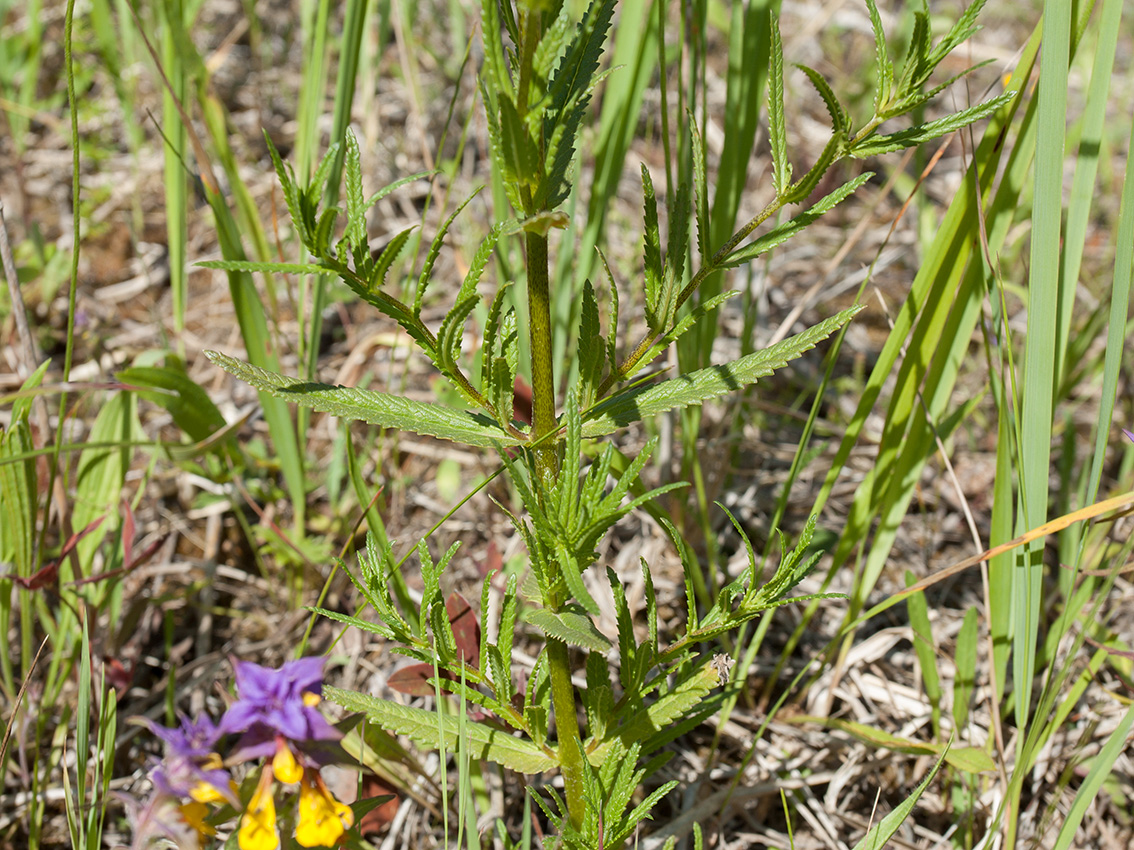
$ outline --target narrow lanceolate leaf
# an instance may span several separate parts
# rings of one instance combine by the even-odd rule
[[[850,128],[850,119],[846,109],[842,106],[830,85],[817,71],[805,65],[797,64],[796,67],[803,71],[822,98],[832,121],[833,130],[836,136],[842,137],[848,135]]]
[[[859,843],[855,845],[854,850],[878,850],[883,847],[907,817],[928,785],[940,768],[946,756],[942,755],[936,762],[928,775],[914,790],[912,794],[869,831]]]
[[[766,233],[754,241],[739,248],[725,260],[724,267],[735,267],[747,262],[783,243],[810,225],[820,217],[849,196],[874,175],[872,172],[867,172],[853,179],[823,198],[810,208]]]
[[[591,282],[586,280],[583,287],[578,347],[581,401],[580,406],[584,408],[589,407],[594,401],[597,388],[601,382],[606,358],[605,344],[601,334],[597,301]]]
[[[1130,707],[1122,718],[1102,749],[1094,758],[1086,779],[1076,795],[1066,819],[1061,828],[1055,844],[1056,850],[1065,850],[1072,846],[1078,829],[1087,810],[1091,805],[1106,780],[1112,776],[1111,771],[1115,761],[1127,748],[1127,739],[1134,721],[1134,707]]]
[[[510,179],[529,186],[534,185],[538,178],[539,156],[536,146],[515,106],[509,98],[501,97],[499,117],[504,168],[506,176]]]
[[[717,294],[701,303],[693,310],[678,318],[675,324],[669,331],[657,338],[651,347],[641,359],[636,367],[628,370],[622,377],[628,379],[647,366],[668,347],[691,329],[697,326],[702,317],[718,307],[725,301],[739,295],[739,291],[734,290]]]
[[[791,167],[787,157],[784,95],[783,58],[782,40],[776,16],[771,16],[770,36],[771,42],[768,109],[769,138],[773,164],[773,186],[778,196],[790,185]]]
[[[978,625],[978,611],[971,607],[966,613],[960,630],[957,637],[954,656],[956,671],[953,694],[953,715],[956,728],[964,728],[968,721],[971,700],[974,688],[977,659]]]
[[[518,445],[519,441],[484,416],[433,404],[428,404],[381,392],[308,382],[267,371],[219,353],[210,351],[205,354],[211,361],[242,381],[280,398],[332,415],[481,447]]]
[[[875,0],[866,0],[875,40],[877,77],[876,85],[875,108],[876,112],[880,111],[889,101],[893,83],[894,67],[888,56],[884,32],[879,11]]]
[[[194,442],[203,442],[226,426],[225,419],[201,386],[190,378],[183,369],[168,367],[132,367],[116,373],[115,378],[125,384],[136,387],[139,395],[164,407],[172,416],[176,425]]]
[[[264,262],[237,260],[222,260],[220,261],[202,261],[195,264],[201,267],[226,271],[305,274],[320,274],[327,273],[328,269],[317,263],[300,263]]]
[[[790,718],[792,723],[814,723],[846,733],[869,745],[910,754],[932,754],[944,757],[947,762],[957,768],[971,773],[990,772],[996,769],[994,761],[983,749],[972,747],[956,747],[936,742],[917,741],[891,734],[875,727],[839,718],[826,718],[800,715]]]
[[[827,319],[801,333],[768,348],[726,364],[710,367],[655,384],[632,388],[601,403],[591,410],[583,426],[583,437],[591,437],[605,435],[632,423],[669,410],[686,407],[729,394],[770,374],[806,352],[848,322],[863,307],[855,306]]]
[[[349,710],[362,713],[388,731],[405,735],[423,746],[436,747],[442,740],[446,749],[455,750],[459,741],[459,725],[463,725],[464,743],[473,758],[490,760],[523,774],[535,774],[547,771],[557,766],[557,760],[531,741],[514,737],[508,731],[451,715],[405,706],[362,694],[325,686],[324,691],[327,698]]]
[[[641,169],[644,198],[644,228],[643,232],[645,277],[646,307],[652,328],[658,328],[660,324],[657,319],[658,299],[663,273],[660,246],[659,226],[656,197],[651,177],[646,167],[643,163]]]
[[[424,170],[401,178],[381,188],[367,199],[364,206],[367,210],[380,200],[402,186],[420,179],[426,179],[437,173],[436,171]]]
[[[364,206],[359,145],[353,133],[348,131],[346,137],[344,182],[346,191],[345,196],[348,221],[346,234],[350,245],[360,245],[366,240],[366,225],[365,216],[366,210]]]
[[[986,117],[1010,101],[1016,93],[1007,92],[984,102],[941,119],[890,134],[869,138],[853,146],[850,152],[852,156],[860,158],[906,149],[945,135]]]
[[[565,643],[600,652],[607,652],[611,647],[611,643],[595,626],[591,618],[578,606],[568,606],[558,612],[553,612],[547,609],[537,609],[529,613],[525,618],[547,634]]]
[[[710,257],[709,194],[707,180],[704,145],[697,122],[690,121],[693,166],[694,172],[694,206],[698,237],[698,249],[702,257]]]
[[[419,280],[413,308],[414,316],[420,316],[423,298],[428,285],[431,280],[432,272],[447,233],[456,217],[479,192],[478,188],[453,211],[438,230],[427,254]]]

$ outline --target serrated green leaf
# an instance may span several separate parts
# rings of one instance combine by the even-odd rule
[[[935,68],[954,48],[974,34],[979,28],[976,23],[979,13],[985,4],[985,0],[974,0],[957,19],[946,35],[928,54],[928,62],[930,69]]]
[[[461,286],[457,299],[458,301],[477,295],[477,288],[487,264],[492,255],[498,241],[508,225],[508,222],[499,222],[493,226],[477,248]]]
[[[783,70],[783,45],[777,17],[773,14],[770,18],[770,38],[771,42],[768,105],[769,140],[771,149],[773,170],[773,185],[777,196],[783,193],[790,184],[791,166],[787,156],[786,129]]]
[[[644,200],[643,248],[644,262],[646,306],[649,327],[654,330],[661,330],[660,320],[657,315],[659,307],[658,302],[663,273],[660,243],[659,225],[656,196],[649,172],[644,163],[640,166]]]
[[[694,207],[698,237],[697,241],[699,253],[703,259],[710,256],[710,246],[711,230],[709,222],[709,196],[704,145],[698,124],[694,119],[688,122],[690,128],[694,177]]]
[[[752,260],[788,240],[813,223],[824,214],[843,201],[873,176],[873,172],[866,172],[853,179],[826,196],[804,212],[781,224],[749,243],[740,247],[728,257],[722,265],[727,268],[735,267]]]
[[[445,237],[455,218],[481,190],[477,189],[456,208],[446,219],[436,234],[428,251],[419,280],[413,306],[413,314],[415,318],[420,316],[423,299],[431,279],[433,269],[440,252]]]
[[[718,674],[706,661],[690,676],[652,704],[631,716],[614,731],[614,736],[593,749],[587,756],[592,765],[602,765],[616,739],[626,746],[642,740],[663,729],[688,713],[718,685]]]
[[[850,119],[847,110],[840,102],[827,81],[816,70],[801,64],[795,66],[803,71],[823,100],[832,122],[833,131],[837,137],[846,137],[850,131]]]
[[[548,79],[556,63],[561,60],[570,43],[573,18],[569,4],[563,4],[556,18],[543,34],[533,54],[532,63],[533,76],[537,79]]]
[[[513,635],[518,608],[516,575],[512,574],[508,578],[501,607],[499,635],[504,637],[498,638],[501,644],[500,651],[504,669],[510,672],[511,666],[512,642],[509,636]]]
[[[344,614],[332,610],[316,607],[307,607],[306,610],[331,620],[355,627],[361,630],[380,635],[390,640],[399,640],[393,630],[383,623]]]
[[[374,391],[302,381],[267,371],[219,353],[209,351],[205,354],[212,362],[239,379],[275,396],[332,415],[481,447],[518,445],[520,441],[506,432],[485,416],[438,405],[419,402],[400,396]]]
[[[524,122],[510,98],[502,97],[499,102],[499,120],[502,162],[506,179],[531,187],[536,184],[540,176],[538,172],[539,152]]]
[[[331,173],[334,168],[340,146],[339,142],[333,142],[328,148],[318,166],[308,186],[302,191],[311,207],[312,211],[316,210],[319,202],[323,199],[324,189]]]
[[[364,205],[364,209],[369,209],[380,200],[399,188],[417,180],[430,178],[438,172],[435,170],[425,170],[400,178],[381,188],[367,199]]]
[[[601,382],[606,359],[605,344],[601,334],[598,305],[594,290],[590,281],[585,280],[581,297],[580,326],[577,347],[578,354],[580,394],[579,405],[585,409],[592,405]]]
[[[683,336],[686,332],[696,327],[702,318],[728,300],[741,294],[738,290],[730,290],[716,295],[700,303],[692,310],[679,317],[677,322],[669,331],[657,338],[642,358],[621,376],[624,380],[632,377],[647,366],[668,347]]]
[[[577,392],[569,391],[565,410],[561,420],[564,427],[565,436],[564,440],[563,459],[556,484],[555,498],[558,504],[555,516],[560,530],[566,539],[574,536],[580,513],[579,497],[579,479],[581,472],[581,419]],[[581,506],[585,510],[590,506]]]
[[[893,64],[889,58],[886,44],[885,35],[879,11],[875,0],[866,0],[873,33],[875,39],[877,82],[876,80],[875,111],[879,112],[889,100],[892,89],[894,72]]]
[[[557,612],[546,609],[536,609],[526,614],[526,619],[550,636],[570,645],[578,646],[597,652],[607,652],[611,647],[611,643],[597,628],[581,606],[569,605]]]
[[[659,330],[671,328],[677,307],[677,300],[682,290],[682,283],[688,258],[688,244],[691,209],[688,184],[680,183],[672,204],[668,206],[669,227],[663,284],[659,299]]]
[[[878,155],[912,147],[942,136],[973,123],[986,117],[1011,101],[1016,93],[1007,92],[989,100],[943,118],[887,135],[869,137],[851,148],[850,155],[859,158]]]
[[[657,602],[651,573],[645,558],[641,558],[641,566],[644,584],[644,595],[646,603],[646,612],[648,632],[648,643],[647,647],[652,657],[657,658],[659,646],[658,637],[658,621]]]
[[[621,827],[614,829],[606,840],[613,846],[620,846],[635,830],[642,821],[652,819],[651,814],[657,803],[679,784],[677,780],[670,780],[649,793],[626,817]]]
[[[612,371],[617,369],[618,362],[617,351],[617,343],[619,319],[619,297],[617,285],[606,257],[601,248],[595,246],[608,280],[610,300],[610,318],[607,337],[607,357]]]
[[[543,138],[546,146],[544,158],[546,170],[533,199],[537,208],[555,208],[568,196],[571,186],[567,178],[574,159],[576,137],[594,89],[608,73],[598,73],[599,62],[615,6],[614,0],[593,0],[577,28],[575,37],[548,83],[549,104],[543,115]]]
[[[583,582],[581,568],[576,553],[569,550],[562,540],[556,540],[556,557],[560,572],[569,592],[582,606],[589,613],[594,616],[599,616],[600,609]]]
[[[458,302],[445,316],[437,333],[437,366],[448,376],[453,376],[457,370],[457,363],[463,338],[464,324],[468,316],[479,303],[479,298],[474,295]],[[454,380],[452,384],[462,395],[469,404],[475,406],[479,402],[470,395],[462,384]]]
[[[807,199],[816,188],[822,178],[837,158],[846,140],[838,134],[833,134],[816,161],[812,166],[783,196],[784,203],[801,203]]]
[[[364,204],[363,197],[359,142],[350,130],[346,134],[346,143],[344,165],[345,200],[348,222],[346,232],[348,243],[354,247],[366,243],[366,224],[365,217],[367,208]]]
[[[914,24],[901,74],[897,86],[898,97],[919,89],[932,70],[928,63],[931,46],[929,15],[925,12],[914,11]]]
[[[311,234],[301,208],[299,192],[294,175],[289,164],[284,163],[266,130],[264,130],[264,138],[278,178],[280,182],[290,217],[302,244],[307,248],[312,242]]]
[[[481,0],[482,20],[481,29],[485,54],[485,63],[481,74],[483,86],[491,86],[490,92],[494,95],[499,91],[510,95],[512,91],[511,81],[507,71],[501,28],[498,0]]]
[[[851,319],[862,307],[857,305],[775,345],[732,362],[700,370],[655,384],[636,387],[615,395],[592,408],[583,424],[583,437],[602,436],[658,413],[694,405],[729,394],[768,375],[809,350]]]
[[[441,741],[447,750],[455,750],[461,742],[473,758],[489,760],[521,773],[534,774],[545,772],[557,766],[557,760],[531,741],[514,737],[506,731],[456,716],[401,705],[377,698],[332,687],[324,687],[324,693],[327,698],[350,711],[361,712],[386,730],[407,736],[422,746],[437,747]],[[464,740],[459,741],[459,726],[463,726]]]
[[[356,287],[349,278],[343,278],[362,298],[377,291],[384,285],[390,268],[401,252],[415,228],[410,226],[392,237],[379,256],[366,280],[366,288],[365,292]]]

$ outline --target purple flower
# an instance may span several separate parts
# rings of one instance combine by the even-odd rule
[[[186,715],[179,715],[180,726],[175,728],[163,727],[146,718],[141,718],[141,723],[167,744],[167,749],[170,754],[191,758],[205,758],[215,751],[215,745],[222,735],[216,726],[208,716],[203,715],[195,721],[191,721]]]
[[[149,773],[155,790],[144,808],[134,810],[135,848],[145,847],[154,836],[163,836],[183,848],[197,848],[204,837],[215,834],[215,830],[207,821],[209,805],[227,802],[239,807],[237,789],[215,748],[222,734],[209,718],[203,716],[194,722],[182,714],[179,727],[166,728],[144,718],[140,721],[165,743],[165,756]]]
[[[279,669],[266,668],[250,662],[234,661],[237,699],[229,708],[217,728],[221,734],[243,734],[231,758],[237,761],[273,756],[279,749],[279,739],[285,739],[301,749],[306,745],[324,741],[338,741],[342,734],[330,724],[317,708],[321,698],[324,658],[310,657],[287,662]]]
[[[220,757],[215,752],[216,745],[223,734],[206,715],[193,722],[182,714],[179,727],[168,729],[145,718],[142,723],[166,743],[166,757],[150,772],[157,793],[171,797],[190,797],[199,801],[216,801],[219,797],[235,804],[237,800],[229,774],[222,766]]]

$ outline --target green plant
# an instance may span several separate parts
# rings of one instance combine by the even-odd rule
[[[420,608],[407,602],[389,543],[372,538],[352,580],[380,622],[318,609],[324,615],[385,636],[424,666],[422,678],[436,694],[451,693],[490,712],[491,720],[474,722],[330,688],[329,697],[424,745],[455,748],[528,774],[559,768],[564,777],[564,797],[535,798],[558,827],[563,847],[617,847],[672,785],[662,785],[632,807],[633,792],[661,762],[660,747],[717,710],[736,686],[719,690],[720,670],[698,646],[783,603],[819,556],[804,557],[815,525],[811,521],[794,550],[783,542],[780,566],[765,583],[747,536],[748,569],[713,598],[696,598],[701,570],[674,527],[666,525],[686,569],[686,633],[665,646],[659,633],[649,568],[643,561],[649,637],[637,642],[623,589],[614,574],[608,576],[618,616],[619,668],[612,680],[606,655],[613,645],[595,626],[598,606],[584,576],[597,561],[597,542],[621,516],[679,485],[669,484],[644,492],[638,481],[653,444],[625,464],[609,442],[584,469],[582,441],[604,437],[658,413],[686,409],[747,387],[810,349],[846,324],[860,308],[853,306],[770,348],[663,380],[639,379],[642,371],[681,336],[705,323],[733,292],[701,293],[700,286],[719,272],[745,264],[802,232],[871,178],[861,173],[818,200],[808,203],[825,174],[845,159],[881,155],[920,144],[988,116],[1008,101],[1008,94],[940,119],[880,136],[880,125],[918,109],[948,84],[925,88],[936,66],[974,30],[980,1],[969,7],[939,44],[930,44],[927,12],[921,13],[903,66],[895,70],[873,0],[868,0],[877,44],[878,76],[873,115],[859,127],[818,72],[803,68],[829,110],[833,133],[819,158],[799,179],[793,179],[786,136],[782,46],[774,18],[769,29],[768,108],[775,196],[764,209],[717,246],[711,228],[704,147],[694,124],[687,135],[689,179],[667,190],[668,239],[663,252],[657,194],[644,167],[644,334],[628,349],[620,345],[619,285],[603,259],[609,290],[605,315],[596,288],[586,280],[580,293],[576,375],[564,397],[558,398],[551,318],[562,295],[550,286],[551,232],[564,229],[578,142],[592,93],[605,77],[600,60],[614,11],[614,0],[595,0],[577,21],[569,4],[483,0],[484,60],[479,86],[487,113],[492,161],[515,217],[497,222],[483,239],[443,321],[431,328],[421,314],[442,242],[468,198],[437,231],[409,297],[397,298],[386,285],[413,233],[398,233],[378,256],[371,255],[366,234],[366,211],[397,182],[365,201],[358,145],[349,133],[331,148],[309,180],[298,179],[272,147],[272,156],[295,230],[311,260],[294,264],[226,260],[204,264],[237,275],[255,272],[336,275],[363,300],[397,322],[468,406],[462,409],[418,402],[395,394],[300,381],[211,351],[210,360],[264,392],[318,411],[499,451],[523,506],[510,519],[525,542],[537,589],[526,619],[544,634],[544,649],[522,694],[512,677],[510,639],[521,606],[515,578],[506,587],[496,645],[483,627],[475,648],[455,632],[439,581],[457,548],[435,561],[424,539],[417,546],[424,586]],[[505,284],[485,299],[478,288],[498,243],[513,236],[523,239],[526,268],[522,300]],[[531,427],[514,418],[514,381],[523,369],[534,391]],[[463,350],[464,326],[476,309],[485,309],[484,341],[477,351]],[[575,689],[571,646],[585,652],[586,688]],[[796,203],[805,210],[757,235],[760,226]],[[343,163],[344,207],[336,206],[338,161]],[[489,583],[485,583],[480,624],[488,614]],[[579,728],[577,704],[581,703],[587,722]],[[527,316],[518,316],[515,303],[527,303]]]

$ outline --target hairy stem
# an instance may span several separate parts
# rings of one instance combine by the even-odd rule
[[[546,236],[530,232],[526,234],[530,342],[533,397],[532,437],[537,443],[532,447],[536,474],[544,485],[553,485],[558,472],[558,448],[555,440],[537,441],[556,429],[554,372],[552,360],[552,338],[548,268],[548,245]],[[584,812],[584,769],[568,648],[564,642],[548,638],[547,653],[561,769],[570,819],[575,828],[581,828]],[[547,599],[547,604],[554,609],[563,603],[561,599]]]
[[[532,449],[535,475],[544,486],[533,488],[537,493],[554,485],[559,473],[558,444],[550,435],[557,429],[555,383],[552,356],[552,335],[547,236],[528,231],[526,238],[527,286],[532,387]],[[558,752],[570,822],[576,830],[582,828],[585,810],[584,787],[585,766],[578,722],[568,646],[563,642],[549,637],[546,647],[553,708],[557,732]],[[520,56],[517,108],[522,116],[527,113],[529,82],[534,51],[539,39],[541,24],[538,12],[524,12],[521,22],[523,48]],[[546,209],[538,209],[527,186],[521,191],[525,216],[530,217]],[[556,611],[564,602],[557,591],[552,591],[551,598],[544,600],[547,607]]]
[[[532,439],[538,440],[556,428],[554,371],[552,361],[552,336],[548,271],[548,245],[546,237],[529,231],[526,235],[527,259],[527,275],[533,404],[532,415]],[[549,485],[555,480],[558,463],[557,447],[553,439],[534,447],[535,467],[542,484]]]
[[[571,682],[571,672],[568,647],[564,642],[549,638],[546,646],[557,735],[560,769],[564,779],[564,790],[571,824],[579,830],[583,822],[585,806],[584,795],[584,771],[586,767],[583,759],[580,734],[576,712],[574,687]]]

